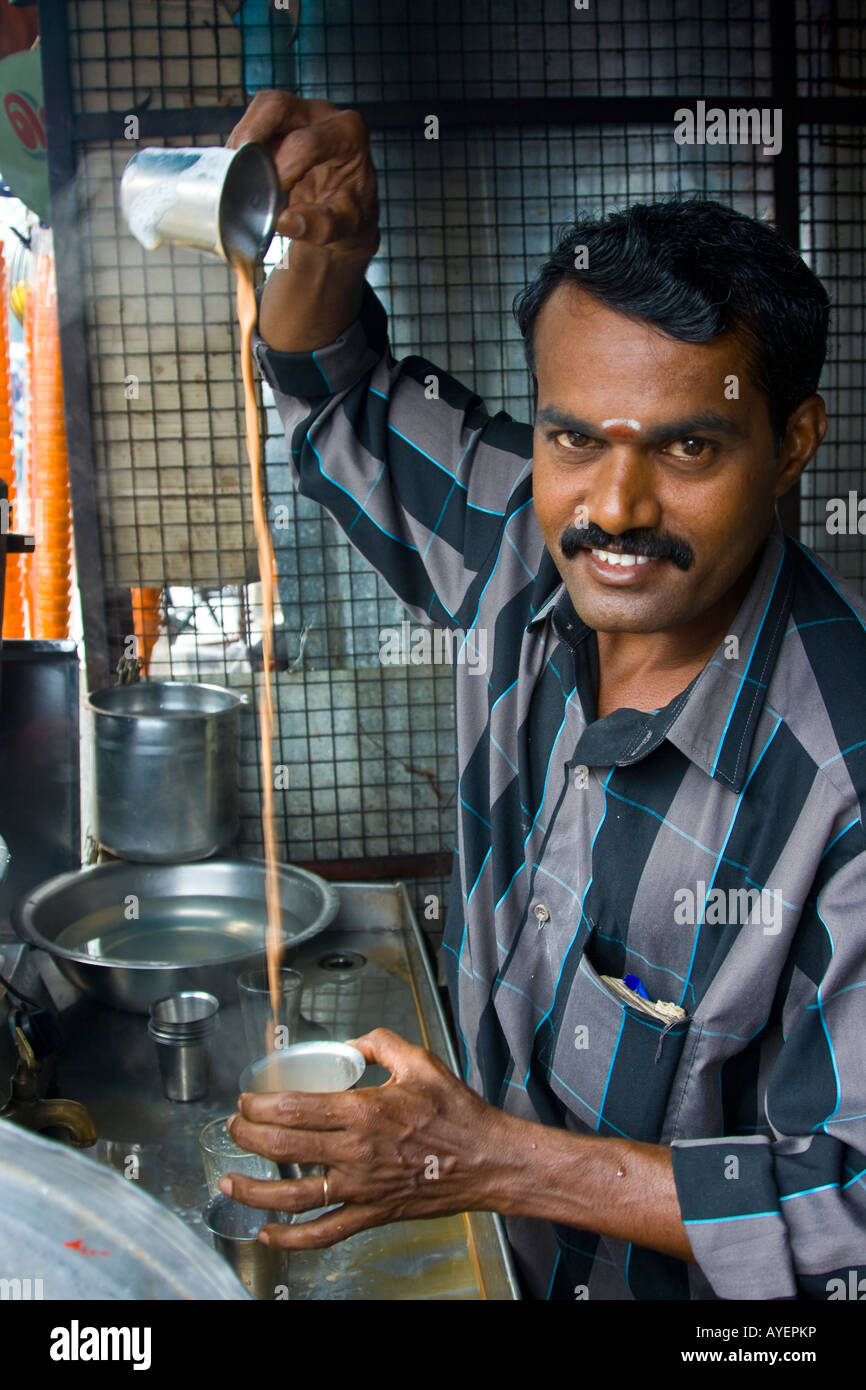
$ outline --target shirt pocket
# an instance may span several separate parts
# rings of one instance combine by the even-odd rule
[[[689,1018],[669,1026],[624,1003],[609,990],[584,952],[575,971],[557,1030],[548,1082],[559,1099],[583,1126],[598,1134],[654,1143],[659,1141],[670,1093],[690,1024]]]

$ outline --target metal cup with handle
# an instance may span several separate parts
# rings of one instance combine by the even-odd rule
[[[218,256],[232,264],[242,261],[253,263],[264,254],[273,236],[276,222],[287,201],[272,156],[264,143],[248,142],[234,149],[213,146],[188,148],[148,147],[133,155],[121,179],[121,208],[130,231],[148,251],[166,242],[189,246]]]

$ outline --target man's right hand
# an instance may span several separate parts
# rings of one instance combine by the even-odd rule
[[[289,202],[275,226],[278,234],[326,251],[329,261],[346,255],[353,260],[370,260],[379,245],[377,185],[376,172],[370,157],[368,130],[361,116],[353,110],[341,110],[326,100],[308,100],[275,89],[258,92],[227,140],[226,147],[235,148],[250,140],[266,144],[274,157],[282,188],[289,193]]]

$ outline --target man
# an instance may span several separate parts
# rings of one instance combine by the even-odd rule
[[[486,413],[477,398],[428,362],[390,358],[384,312],[362,276],[377,246],[375,177],[358,115],[271,91],[257,96],[230,139],[268,141],[291,199],[278,229],[293,238],[289,269],[274,271],[263,292],[256,355],[285,422],[298,489],[326,506],[418,619],[487,635],[487,679],[458,663],[459,850],[444,946],[467,1086],[426,1053],[381,1030],[358,1044],[393,1074],[385,1087],[331,1098],[243,1096],[231,1132],[240,1143],[274,1157],[327,1163],[329,1177],[271,1186],[238,1179],[233,1192],[251,1205],[303,1212],[329,1198],[343,1207],[309,1224],[264,1233],[292,1249],[329,1244],[372,1224],[474,1208],[501,1211],[526,1291],[536,1298],[826,1298],[852,1267],[866,1273],[866,1033],[859,1025],[866,935],[863,600],[780,529],[774,507],[815,453],[827,424],[817,384],[824,353],[828,300],[819,282],[771,228],[707,202],[642,207],[575,228],[517,305],[538,392],[535,430]],[[424,1178],[427,1156],[438,1157],[439,1179]],[[440,398],[424,391],[432,371]]]

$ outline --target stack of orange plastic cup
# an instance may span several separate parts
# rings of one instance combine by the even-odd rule
[[[7,530],[24,530],[16,506],[16,486],[11,374],[9,350],[9,287],[3,248],[0,242],[0,476],[7,488],[8,512],[0,524],[4,524]],[[5,638],[25,638],[23,555],[11,554],[6,557],[2,634]]]
[[[27,298],[33,305],[33,328],[31,374],[31,497],[35,503],[37,542],[32,564],[33,637],[58,640],[68,636],[71,603],[72,565],[72,527],[54,259],[52,252],[44,247],[37,250],[33,294]],[[39,528],[39,507],[43,524]]]
[[[148,675],[152,652],[162,629],[162,620],[161,605],[163,592],[162,588],[152,587],[131,587],[131,596],[133,623],[136,640],[136,649],[144,664],[144,673]]]
[[[33,497],[34,461],[35,446],[34,441],[35,416],[32,387],[33,371],[34,306],[35,300],[32,278],[28,281],[23,317],[24,341],[25,345],[26,397],[25,475],[29,497]],[[33,555],[29,553],[22,557],[23,586],[24,600],[28,617],[28,625],[31,635],[34,629]],[[35,524],[32,505],[28,519],[32,528]]]

